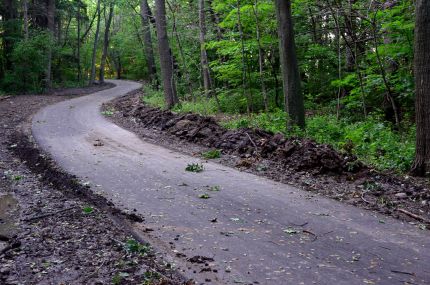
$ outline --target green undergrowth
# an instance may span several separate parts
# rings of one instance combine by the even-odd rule
[[[289,137],[304,137],[312,139],[320,143],[332,145],[335,149],[353,153],[362,161],[380,170],[392,170],[400,172],[405,172],[409,170],[413,161],[415,149],[415,127],[404,128],[401,132],[393,131],[393,126],[387,122],[383,122],[375,116],[370,116],[363,121],[355,122],[350,122],[345,119],[338,120],[334,115],[316,115],[307,118],[307,125],[305,131],[297,130],[287,131],[285,126],[286,112],[280,111],[271,113],[263,113],[250,117],[244,116],[235,118],[231,120],[228,119],[220,124],[230,129],[242,128],[246,127],[253,128],[259,128],[276,133],[282,133]]]
[[[391,123],[385,122],[378,116],[372,115],[363,120],[354,122],[347,119],[337,119],[335,115],[325,114],[314,115],[307,117],[307,124],[305,132],[299,129],[287,130],[286,123],[287,114],[278,108],[268,113],[255,114],[251,116],[236,114],[223,110],[223,114],[217,113],[217,106],[214,100],[202,99],[195,103],[190,102],[182,103],[174,108],[173,112],[182,113],[190,112],[205,115],[216,115],[221,118],[221,125],[229,129],[248,128],[258,128],[275,133],[281,133],[288,137],[300,137],[313,139],[319,143],[332,145],[336,150],[354,153],[361,161],[380,170],[390,170],[400,172],[405,172],[409,170],[413,161],[415,148],[415,128],[411,126],[403,126],[401,132],[394,131]],[[164,108],[163,92],[146,89],[143,101],[154,107]],[[220,97],[222,107],[224,98]]]

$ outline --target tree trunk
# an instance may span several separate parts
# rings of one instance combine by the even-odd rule
[[[294,30],[291,9],[291,0],[276,0],[276,7],[277,13],[280,44],[279,52],[280,52],[282,75],[283,79],[285,103],[286,112],[288,113],[289,117],[287,124],[290,128],[294,124],[304,129],[305,125],[305,121],[304,102],[301,87],[301,82],[297,59],[294,35]]]
[[[170,50],[168,37],[167,32],[166,11],[165,4],[165,0],[155,0],[156,12],[156,24],[157,30],[158,44],[160,56],[160,62],[162,79],[163,83],[165,100],[167,108],[171,109],[174,105],[178,103],[178,100],[176,92],[176,88],[173,70],[173,63],[172,56]]]
[[[167,1],[167,3],[169,8],[171,12],[173,24],[172,22],[172,37],[175,36],[181,59],[183,68],[182,69],[185,75],[189,93],[195,103],[195,98],[192,85],[190,73],[189,71],[187,62],[182,44],[180,38],[177,28],[176,16],[175,11]],[[176,69],[179,76],[180,70],[179,65],[175,59],[174,56],[172,59],[174,70]]]
[[[100,4],[101,0],[98,0],[97,3],[97,24],[94,42],[92,54],[91,73],[90,78],[89,85],[93,85],[95,83],[96,75],[96,55],[99,37],[100,24],[101,18],[101,13]]]
[[[28,20],[29,22],[28,11],[28,0],[23,0],[23,9],[24,33],[24,39],[27,40],[28,40],[29,36],[29,25]]]
[[[77,62],[78,76],[78,80],[79,84],[81,83],[82,79],[81,58],[80,60],[81,55],[80,51],[81,47],[81,39],[80,41],[81,33],[81,4],[80,0],[78,1],[77,20],[77,36],[78,34],[77,41]]]
[[[49,33],[49,34],[51,41],[54,41],[55,29],[55,10],[56,12],[55,0],[48,0],[47,5],[47,26]],[[46,86],[48,89],[52,87],[52,47],[50,46],[48,50],[48,60],[46,72]]]
[[[104,39],[103,53],[102,54],[100,67],[100,71],[99,75],[100,79],[100,83],[104,83],[105,73],[105,68],[108,51],[109,45],[109,33],[114,11],[114,2],[109,3],[109,13],[107,21],[105,26]]]
[[[416,5],[415,45],[414,72],[415,76],[416,110],[416,127],[417,131],[416,142],[416,154],[414,163],[412,169],[412,174],[420,176],[428,176],[430,172],[430,1],[426,0],[417,0]]]
[[[237,6],[238,26],[241,43],[241,48],[242,70],[242,80],[243,96],[246,98],[247,102],[247,111],[248,117],[251,113],[252,109],[251,97],[250,93],[248,89],[247,70],[247,64],[245,51],[244,38],[241,19],[241,4],[240,0],[237,0]]]
[[[268,112],[269,108],[267,95],[266,88],[264,80],[264,58],[263,51],[261,43],[261,38],[259,22],[258,5],[258,0],[255,0],[254,5],[254,9],[253,9],[256,22],[256,34],[259,53],[259,73],[261,88],[261,90],[263,97],[265,112]]]
[[[206,32],[205,9],[205,0],[199,0],[199,17],[200,37],[199,35],[200,43],[200,55],[202,72],[204,87],[204,89],[206,97],[210,97],[211,95],[212,84],[211,79],[208,63],[207,50],[206,52],[205,42]]]
[[[2,36],[3,54],[4,64],[2,72],[8,71],[12,69],[11,54],[13,50],[14,42],[13,38],[14,38],[16,33],[17,33],[15,25],[15,21],[17,17],[17,8],[13,0],[3,0],[2,3],[3,4],[2,9],[2,22],[3,28],[2,26],[3,31]]]
[[[149,79],[157,88],[159,84],[157,76],[157,72],[156,68],[155,59],[152,40],[151,33],[150,21],[149,17],[151,13],[149,7],[147,0],[141,0],[140,5],[141,19],[143,31],[143,38],[145,53],[146,62],[148,71]]]

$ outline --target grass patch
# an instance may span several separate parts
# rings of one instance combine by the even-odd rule
[[[202,156],[206,159],[216,159],[221,157],[221,151],[217,149],[213,150],[212,150],[202,153]]]

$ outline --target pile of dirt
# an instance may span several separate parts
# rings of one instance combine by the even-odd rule
[[[129,97],[124,97],[116,102],[115,108],[122,110],[125,117],[132,117],[136,119],[146,128],[155,128],[168,133],[186,141],[221,150],[228,154],[236,154],[243,158],[258,156],[278,161],[286,167],[296,171],[306,171],[316,174],[332,174],[355,173],[366,168],[363,164],[359,162],[355,156],[338,152],[329,145],[323,145],[309,139],[287,138],[280,134],[273,134],[257,129],[250,129],[228,130],[218,124],[214,118],[202,116],[195,114],[176,114],[169,111],[149,107],[141,103],[133,108],[124,108],[128,103]]]
[[[430,189],[428,180],[406,176],[402,177],[394,173],[381,173],[366,166],[353,155],[338,152],[329,145],[319,144],[312,140],[300,138],[286,138],[280,134],[273,134],[260,130],[245,129],[235,130],[228,130],[219,125],[215,119],[194,114],[178,114],[146,106],[141,100],[142,93],[118,98],[104,106],[105,110],[114,111],[110,119],[117,124],[136,133],[146,140],[190,155],[201,157],[201,153],[216,149],[222,150],[223,155],[216,161],[227,166],[239,168],[245,171],[304,189],[311,195],[323,195],[356,206],[372,210],[419,225],[421,228],[430,227]]]

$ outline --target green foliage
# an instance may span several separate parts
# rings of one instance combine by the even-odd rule
[[[190,165],[189,163],[185,169],[186,171],[190,172],[199,173],[203,171],[204,170],[204,166],[202,164],[196,163],[191,163]]]
[[[82,209],[85,214],[89,214],[93,213],[94,209],[90,206],[84,206],[86,207],[82,207],[84,208]]]
[[[114,115],[115,110],[109,109],[108,110],[102,111],[101,114],[105,116],[110,117]]]
[[[229,128],[241,128],[245,127],[260,128],[275,133],[282,133],[289,137],[294,136],[307,137],[315,140],[320,143],[330,144],[340,151],[350,151],[357,156],[363,161],[379,169],[386,170],[408,171],[412,163],[415,149],[415,128],[406,125],[402,133],[394,131],[392,125],[375,116],[370,116],[366,120],[355,122],[351,122],[347,120],[337,120],[335,116],[331,115],[319,115],[308,118],[307,123],[307,127],[305,132],[299,130],[287,131],[285,125],[285,120],[286,114],[281,111],[268,114],[263,113],[251,118],[241,117],[224,122],[223,125]]]
[[[202,194],[198,196],[200,197],[198,198],[203,199],[208,199],[211,197],[207,194]]]
[[[142,244],[137,241],[133,239],[128,239],[125,244],[124,247],[127,252],[132,253],[144,255],[148,254],[149,250],[150,252],[150,248],[149,244]]]
[[[48,34],[42,32],[34,35],[27,40],[22,40],[16,44],[11,56],[11,60],[13,65],[13,70],[6,74],[3,80],[2,85],[4,89],[10,92],[21,92],[25,91],[40,92],[43,90],[43,84],[44,86],[43,77],[47,62],[48,56],[47,52],[52,44],[52,40]]]
[[[217,149],[213,149],[215,150],[212,150],[202,153],[202,156],[206,159],[216,159],[221,157],[221,151]]]
[[[162,90],[156,90],[152,88],[148,85],[144,85],[143,89],[144,95],[141,99],[144,103],[149,105],[149,106],[163,109],[165,108],[165,104],[163,92]]]

